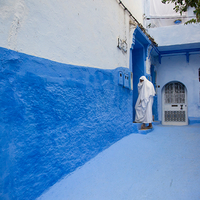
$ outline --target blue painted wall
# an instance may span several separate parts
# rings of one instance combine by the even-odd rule
[[[153,104],[152,109],[154,120],[154,121],[158,121],[158,115],[157,100],[157,93],[154,97],[154,101]],[[156,73],[155,68],[152,64],[151,66],[151,70],[150,68],[151,72],[151,74],[152,82],[154,86],[155,92],[156,90]]]
[[[194,120],[198,120],[200,117],[200,109],[199,102],[200,98],[199,94],[200,88],[200,83],[198,77],[198,72],[200,60],[200,58],[199,54],[191,54],[189,58],[190,58],[188,63],[185,55],[181,55],[171,56],[162,57],[161,64],[157,64],[156,69],[157,67],[157,84],[161,87],[157,88],[158,114],[159,120],[162,121],[162,102],[163,104],[162,93],[163,89],[166,84],[172,81],[176,81],[180,82],[185,85],[187,92],[187,101],[188,115],[189,123]]]
[[[133,92],[130,90],[118,85],[118,71],[121,69],[109,70],[105,70],[62,64],[16,52],[2,48],[0,48],[0,142],[1,149],[0,184],[0,199],[18,200],[27,199],[34,199],[64,176],[71,172],[123,137],[137,130],[132,124],[133,118],[132,114],[133,106],[132,100]]]
[[[138,87],[137,87],[139,80],[139,78],[145,74],[144,67],[144,59],[145,61],[144,53],[144,49],[142,48],[134,48],[132,52],[133,60],[132,58],[133,64],[132,63],[133,80],[133,103],[134,107],[133,112],[133,121],[135,121],[135,106],[138,96]],[[136,43],[137,45],[137,40]]]

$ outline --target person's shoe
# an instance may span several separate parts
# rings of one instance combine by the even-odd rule
[[[144,130],[148,128],[144,125],[146,124],[142,124],[141,126],[141,130]]]
[[[152,129],[154,127],[152,125],[147,127],[148,129]]]

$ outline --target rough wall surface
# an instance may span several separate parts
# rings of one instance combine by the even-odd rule
[[[13,200],[30,199],[34,199],[60,179],[64,175],[68,174],[76,169],[118,140],[135,131],[132,122],[132,91],[118,85],[118,69],[114,70],[104,70],[63,64],[40,58],[31,56],[2,48],[0,48],[0,108],[1,112],[0,119],[0,144],[1,148],[0,189],[0,199]],[[120,70],[127,70],[123,68]]]

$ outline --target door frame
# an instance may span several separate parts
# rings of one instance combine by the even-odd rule
[[[129,67],[133,74],[133,122],[135,119],[135,106],[138,96],[138,91],[137,87],[139,80],[139,79],[141,76],[145,76],[147,75],[146,70],[146,64],[145,62],[148,55],[148,49],[151,43],[151,42],[149,39],[138,26],[137,26],[133,34],[133,42],[130,49],[130,65]]]
[[[177,126],[188,125],[188,106],[187,93],[187,89],[186,87],[182,82],[178,81],[171,81],[167,83],[163,86],[163,87],[161,91],[162,103],[162,125],[175,125]],[[185,122],[178,122],[174,121],[166,122],[165,123],[164,118],[165,112],[164,114],[165,109],[165,105],[164,107],[165,101],[164,103],[165,99],[164,97],[165,87],[166,85],[170,83],[180,83],[184,86],[185,92],[185,104],[184,102],[185,108]],[[182,104],[184,103],[182,103],[173,103],[178,105],[178,109],[181,105]],[[172,110],[173,112],[173,109]],[[174,110],[175,112],[175,109]]]

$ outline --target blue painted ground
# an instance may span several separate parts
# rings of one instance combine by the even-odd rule
[[[147,134],[132,134],[125,137],[104,151],[97,155],[97,156],[50,188],[47,192],[37,199],[40,200],[115,200],[200,200],[200,194],[200,123],[186,126],[169,126],[155,125],[153,131]]]

